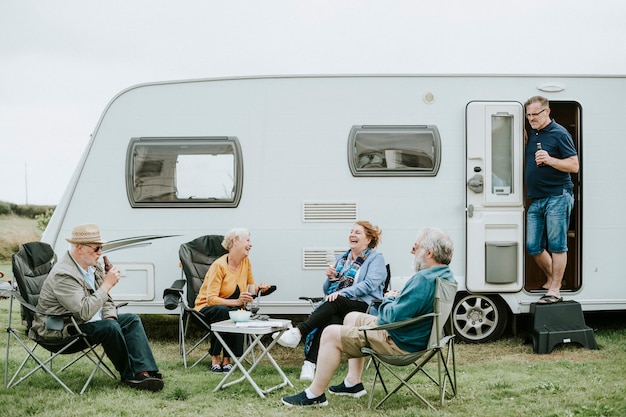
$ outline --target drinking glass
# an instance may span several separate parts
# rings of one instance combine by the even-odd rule
[[[248,284],[247,287],[246,291],[251,294],[254,295],[255,291],[256,288],[254,284]],[[247,310],[251,310],[252,302],[248,302],[250,303],[246,303],[245,308]]]

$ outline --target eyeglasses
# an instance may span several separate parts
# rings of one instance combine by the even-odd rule
[[[96,253],[102,250],[103,248],[103,246],[102,245],[94,246],[96,247],[87,244],[83,244],[83,246],[86,246],[90,248]]]
[[[536,113],[527,113],[526,116],[528,118],[530,118],[538,116],[546,110],[548,108],[543,108],[542,110]]]

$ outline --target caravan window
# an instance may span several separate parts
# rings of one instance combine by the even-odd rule
[[[348,142],[348,161],[353,176],[436,176],[440,165],[441,153],[440,137],[436,126],[352,126]]]
[[[132,138],[129,144],[126,169],[127,193],[132,207],[236,207],[241,197],[243,178],[242,156],[238,138],[220,137],[218,138]]]

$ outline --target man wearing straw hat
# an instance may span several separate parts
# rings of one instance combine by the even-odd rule
[[[164,385],[150,347],[140,318],[134,314],[118,314],[109,292],[119,281],[121,275],[114,265],[106,272],[100,264],[99,259],[105,242],[101,237],[98,226],[94,224],[83,224],[73,228],[71,237],[66,239],[70,244],[69,250],[53,268],[43,284],[38,304],[39,308],[49,313],[59,314],[71,312],[82,330],[92,342],[102,344],[105,352],[121,375],[122,382],[132,388],[156,392],[161,390]],[[69,319],[61,331],[46,329],[45,318],[37,315],[31,330],[42,337],[51,338],[68,336]]]

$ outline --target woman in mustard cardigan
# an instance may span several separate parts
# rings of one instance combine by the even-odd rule
[[[243,228],[234,228],[225,235],[222,245],[229,253],[217,259],[210,267],[205,277],[196,299],[194,308],[205,316],[208,324],[229,319],[228,311],[240,309],[247,303],[252,302],[254,294],[247,291],[248,284],[255,284],[250,262],[248,258],[249,252],[252,246],[250,239],[250,232]],[[212,356],[211,372],[228,372],[232,367],[228,354],[214,335],[210,336],[211,346],[209,351]],[[237,356],[243,355],[243,334],[223,334],[224,340]],[[255,294],[259,289],[265,291],[271,287],[266,283],[260,283],[255,289]]]

